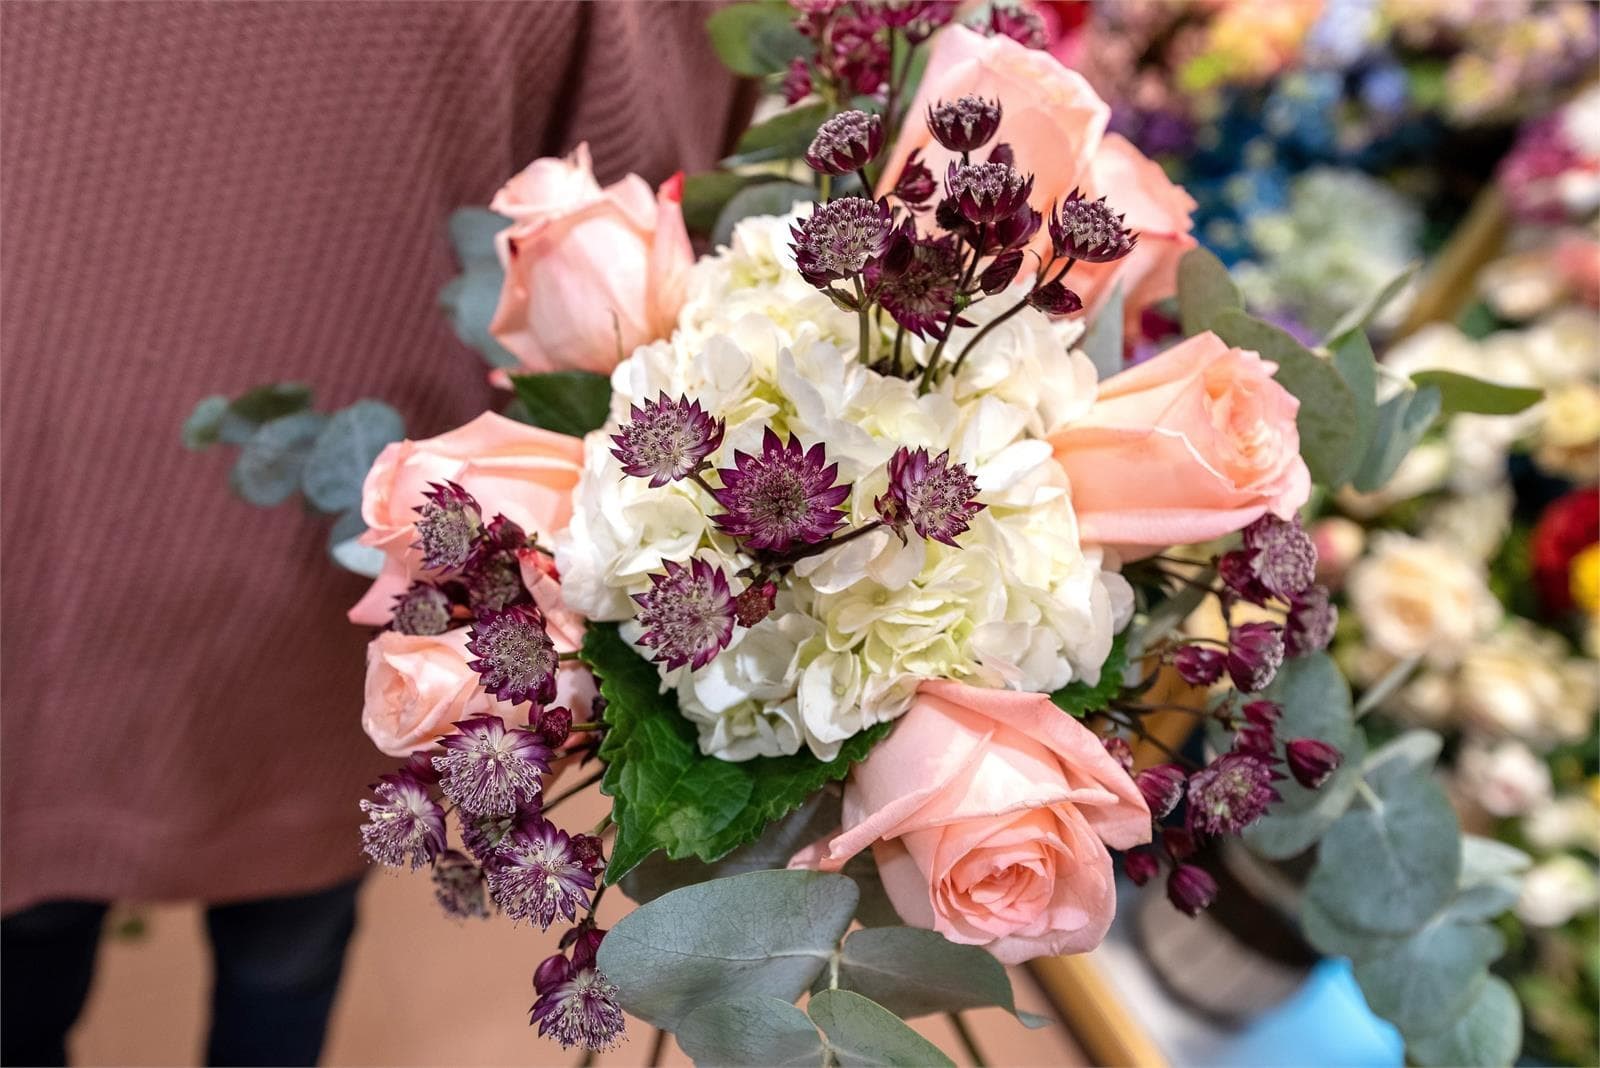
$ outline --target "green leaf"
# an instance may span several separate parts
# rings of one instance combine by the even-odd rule
[[[827,783],[842,778],[893,725],[881,723],[846,740],[835,760],[823,762],[806,753],[734,763],[701,754],[694,727],[680,714],[674,696],[661,693],[658,671],[624,642],[614,624],[594,623],[587,629],[582,656],[599,677],[608,728],[599,756],[607,764],[601,790],[613,799],[613,817],[618,828],[606,880],[614,883],[656,849],[664,849],[672,860],[692,856],[712,862],[758,837],[769,823],[789,813]]]
[[[1381,956],[1354,960],[1354,974],[1370,1007],[1408,1034],[1425,1033],[1438,1027],[1440,1021],[1453,1019],[1470,1005],[1487,977],[1487,965],[1503,951],[1504,941],[1499,933],[1480,923],[1462,924],[1440,916]]]
[[[453,248],[463,267],[491,266],[499,270],[499,257],[495,242],[495,237],[511,223],[508,218],[485,208],[475,207],[463,207],[453,211],[447,222],[447,231]]]
[[[217,443],[220,439],[221,425],[229,406],[228,397],[220,395],[211,395],[200,400],[184,423],[182,430],[182,440],[185,447],[192,450],[200,450]]]
[[[706,28],[718,57],[729,70],[742,76],[755,77],[780,73],[786,69],[792,59],[804,56],[810,49],[810,41],[793,26],[794,12],[785,4],[751,2],[732,4],[717,11],[707,19]]]
[[[684,1017],[674,1035],[680,1047],[699,1065],[760,1065],[778,1068],[821,1065],[824,1046],[815,1026],[804,1012],[788,1002],[766,995],[743,995],[705,1004]]]
[[[463,272],[450,281],[439,293],[439,302],[460,341],[477,352],[493,367],[511,370],[521,366],[517,358],[489,333],[489,328],[499,301],[504,275],[495,244],[495,235],[507,227],[509,219],[481,208],[460,208],[449,217],[448,232]]]
[[[220,440],[229,444],[244,445],[260,426],[275,419],[307,409],[312,401],[311,387],[301,383],[285,382],[256,387],[232,401],[219,424],[218,433]]]
[[[1018,1016],[1007,971],[992,955],[977,947],[952,943],[935,931],[902,926],[855,930],[845,941],[839,961],[838,987],[855,991],[905,1019],[937,1012],[954,1012],[996,1005]]]
[[[793,1003],[823,969],[851,921],[858,900],[855,886],[843,875],[802,870],[752,872],[672,891],[624,916],[607,935],[599,950],[598,965],[617,985],[624,1010],[670,1032],[694,1010],[729,997],[757,994]]]
[[[328,535],[328,553],[337,565],[349,571],[373,579],[380,573],[386,557],[380,548],[360,544],[357,539],[368,529],[358,507],[346,512],[335,521]]]
[[[1351,451],[1346,467],[1339,481],[1344,483],[1354,476],[1356,468],[1360,465],[1364,450],[1360,443],[1371,441],[1376,421],[1377,366],[1375,356],[1366,335],[1357,329],[1331,346],[1331,360],[1350,391],[1355,404],[1356,445]]]
[[[841,1068],[860,1066],[904,1066],[919,1068],[938,1065],[954,1068],[952,1061],[888,1010],[859,994],[845,990],[827,990],[813,996],[808,1005],[809,1016],[827,1037],[829,1049]]]
[[[1440,391],[1442,408],[1444,414],[1471,413],[1493,415],[1507,415],[1516,414],[1539,402],[1544,396],[1543,391],[1536,388],[1505,385],[1446,370],[1424,370],[1413,375],[1411,380],[1419,386],[1434,386]]]
[[[1301,401],[1296,420],[1302,455],[1315,481],[1324,485],[1337,485],[1342,479],[1357,445],[1357,409],[1354,395],[1332,363],[1313,354],[1284,330],[1236,310],[1223,310],[1212,317],[1211,328],[1230,345],[1258,352],[1263,358],[1277,363],[1276,381]]]
[[[1409,284],[1423,265],[1420,260],[1410,264],[1384,285],[1364,304],[1352,309],[1339,319],[1327,335],[1327,347],[1334,349],[1351,336],[1367,329],[1382,312]]]
[[[230,481],[235,491],[249,503],[262,507],[276,506],[289,498],[299,487],[303,466],[326,421],[326,416],[308,411],[301,411],[265,423],[245,442],[232,471]]]
[[[1102,380],[1124,369],[1124,341],[1123,337],[1124,299],[1122,286],[1119,281],[1114,287],[1110,296],[1098,312],[1079,346],[1094,365]]]
[[[1369,755],[1361,766],[1363,775],[1383,774],[1385,769],[1391,765],[1407,769],[1411,772],[1425,774],[1431,771],[1442,749],[1442,738],[1436,732],[1420,729],[1406,731],[1390,740]]]
[[[722,161],[723,168],[732,169],[753,163],[800,158],[813,140],[820,125],[829,117],[830,109],[825,102],[798,105],[778,113],[771,118],[748,129],[737,143],[734,154]]]
[[[1390,398],[1378,407],[1372,438],[1350,481],[1358,491],[1371,492],[1387,484],[1405,457],[1422,437],[1440,412],[1440,391],[1434,386],[1425,386],[1413,391],[1404,391]]]
[[[727,245],[731,240],[736,223],[747,217],[761,215],[783,215],[790,211],[796,203],[815,200],[816,190],[809,186],[787,181],[777,181],[750,185],[742,189],[727,202],[718,216],[712,232],[712,240],[715,245]]]
[[[359,506],[366,476],[376,458],[385,446],[405,437],[403,418],[391,407],[379,401],[364,399],[332,414],[319,435],[306,459],[301,478],[302,492],[312,505],[324,512],[337,513]]]
[[[1441,787],[1431,780],[1391,761],[1368,780],[1378,802],[1376,807],[1365,801],[1342,816],[1325,835],[1306,892],[1339,923],[1377,934],[1409,934],[1431,919],[1455,893],[1462,860],[1458,820]]]
[[[1226,310],[1243,311],[1245,306],[1241,293],[1229,275],[1227,269],[1215,255],[1202,247],[1197,247],[1184,254],[1178,268],[1178,295],[1180,324],[1186,337],[1212,329],[1215,316]]]
[[[1093,685],[1081,681],[1073,682],[1051,694],[1051,699],[1060,709],[1080,719],[1092,712],[1104,710],[1121,689],[1123,684],[1123,673],[1127,663],[1127,630],[1114,636],[1110,650],[1102,666],[1098,682]]]
[[[687,230],[695,234],[710,234],[723,208],[731,198],[748,185],[759,183],[759,177],[722,170],[715,170],[686,176],[682,196],[682,209]]]
[[[1324,954],[1359,960],[1381,955],[1388,952],[1402,941],[1404,937],[1376,934],[1346,924],[1334,918],[1311,897],[1303,897],[1299,907],[1299,917],[1302,933],[1310,945]]]
[[[1456,1019],[1436,1034],[1407,1039],[1408,1057],[1418,1064],[1435,1068],[1502,1068],[1515,1062],[1521,1046],[1522,1026],[1521,1009],[1509,985],[1497,976],[1491,976],[1478,991],[1470,1006]]]
[[[606,376],[584,371],[561,371],[536,374],[514,374],[510,376],[515,391],[533,425],[555,432],[580,437],[603,426],[609,413],[612,386]]]
[[[1495,840],[1474,835],[1466,835],[1463,839],[1463,863],[1458,892],[1446,910],[1447,914],[1458,922],[1466,922],[1492,919],[1514,907],[1520,897],[1522,880],[1521,875],[1531,864],[1531,858],[1521,850]]]

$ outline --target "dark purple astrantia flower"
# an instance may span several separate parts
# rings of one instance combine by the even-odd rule
[[[881,116],[854,109],[838,113],[822,123],[803,158],[814,171],[836,176],[860,170],[877,155],[883,144],[884,132]]]
[[[624,1028],[624,1018],[617,1000],[617,988],[595,967],[574,968],[564,957],[555,956],[542,963],[535,976],[535,985],[538,996],[530,1012],[530,1024],[537,1023],[539,1036],[551,1035],[566,1048],[580,1047],[596,1052],[613,1046]]]
[[[1271,765],[1264,759],[1250,753],[1230,752],[1224,754],[1189,778],[1187,824],[1190,830],[1215,835],[1235,835],[1264,815],[1269,804],[1281,798],[1273,785]]]
[[[771,580],[758,583],[752,582],[734,599],[735,618],[739,625],[747,628],[754,627],[770,614],[775,606],[777,587]]]
[[[987,29],[991,35],[1007,37],[1029,49],[1044,50],[1049,44],[1049,34],[1042,16],[1029,5],[1017,2],[996,2],[991,4]]]
[[[787,104],[793,105],[811,94],[813,85],[810,68],[804,59],[796,58],[791,61],[779,88]]]
[[[418,518],[414,523],[418,539],[414,546],[422,551],[422,567],[430,570],[458,568],[467,562],[474,550],[476,540],[483,529],[482,512],[476,500],[458,484],[447,481],[443,483],[431,483],[424,495],[425,503],[417,508]]]
[[[632,596],[639,606],[637,620],[643,630],[639,643],[654,650],[654,659],[673,669],[689,664],[695,670],[709,662],[731,639],[735,618],[735,607],[726,576],[720,569],[698,558],[692,558],[687,566],[671,561],[665,562],[665,574],[651,574],[652,589]]]
[[[951,152],[970,153],[988,143],[998,131],[1002,115],[1000,100],[986,100],[975,95],[968,95],[951,102],[940,102],[930,107],[927,116],[928,128],[938,142]]]
[[[1153,852],[1146,850],[1135,850],[1124,854],[1124,870],[1132,882],[1137,886],[1143,886],[1158,874],[1160,869],[1160,860]]]
[[[1230,631],[1226,670],[1237,689],[1245,693],[1257,693],[1270,684],[1283,660],[1285,651],[1283,628],[1280,624],[1268,622],[1253,622],[1239,625]]]
[[[511,846],[513,832],[519,829],[526,831],[535,828],[542,818],[537,797],[534,803],[511,816],[497,817],[475,817],[463,814],[459,824],[463,843],[471,855],[486,868],[491,867]]]
[[[459,918],[485,918],[490,914],[487,905],[483,871],[467,856],[455,850],[447,850],[438,856],[433,865],[433,881],[436,899],[447,914]]]
[[[954,0],[881,0],[874,9],[886,26],[899,28],[912,45],[918,44],[927,39],[935,31],[948,23],[955,15],[958,5]]]
[[[1299,520],[1286,521],[1268,513],[1252,523],[1243,530],[1243,546],[1254,555],[1252,562],[1256,578],[1274,596],[1286,601],[1308,590],[1315,580],[1317,554],[1313,541],[1300,525]]]
[[[1104,196],[1094,201],[1085,197],[1075,188],[1051,214],[1048,225],[1054,255],[1094,263],[1110,262],[1128,255],[1137,244],[1137,237],[1126,228],[1123,215],[1115,213],[1107,206]]]
[[[515,553],[510,550],[476,554],[461,574],[459,580],[472,610],[500,610],[528,595],[522,581],[520,565]]]
[[[621,463],[625,473],[635,477],[648,478],[653,488],[692,475],[722,443],[725,423],[705,413],[698,401],[690,402],[684,396],[672,401],[663,391],[657,400],[630,407],[631,421],[622,425],[612,439],[615,446],[611,452]]]
[[[1315,585],[1293,598],[1285,625],[1285,645],[1287,656],[1298,657],[1327,648],[1334,635],[1338,620],[1338,610],[1330,601],[1327,587]]]
[[[1083,307],[1081,296],[1058,281],[1052,281],[1033,290],[1028,296],[1028,303],[1048,315],[1062,316],[1081,311]]]
[[[451,606],[448,598],[442,591],[428,583],[418,581],[396,598],[392,618],[392,628],[401,634],[427,636],[442,634],[449,628],[451,617]]]
[[[505,816],[532,802],[542,789],[542,775],[548,773],[554,753],[533,730],[507,728],[500,716],[475,716],[455,724],[457,732],[439,739],[445,753],[433,757],[433,765],[441,774],[441,790],[467,814],[485,816]]]
[[[919,149],[910,154],[892,193],[908,207],[917,210],[922,209],[937,190],[933,174],[921,159]]]
[[[1227,655],[1223,649],[1201,644],[1187,644],[1178,648],[1171,656],[1171,661],[1182,679],[1191,685],[1208,686],[1218,681],[1225,670]]]
[[[911,247],[911,257],[903,269],[893,274],[880,270],[877,264],[869,266],[867,273],[868,284],[878,301],[897,323],[915,336],[937,340],[944,334],[949,321],[961,270],[961,253],[953,237],[915,239]],[[955,326],[971,326],[970,322],[958,316]]]
[[[830,538],[846,519],[839,507],[849,496],[849,486],[837,484],[838,466],[827,462],[821,442],[805,451],[796,437],[784,442],[769,426],[764,433],[761,455],[754,456],[735,450],[735,467],[717,470],[723,485],[712,494],[726,512],[712,518],[718,528],[753,549],[784,553],[797,544],[814,544]]]
[[[974,499],[977,493],[976,480],[961,463],[950,464],[948,449],[931,459],[926,448],[911,450],[901,446],[892,456],[887,467],[889,482],[886,493],[873,502],[883,522],[900,532],[908,522],[920,536],[954,546],[956,537],[967,530],[971,517],[985,507]]]
[[[426,787],[410,775],[402,772],[382,776],[373,788],[376,800],[362,799],[359,806],[369,819],[360,829],[364,851],[376,862],[389,866],[409,865],[412,871],[428,863],[445,845],[445,815],[441,806],[431,798]]]
[[[867,264],[883,252],[893,229],[890,212],[885,204],[854,196],[840,198],[815,207],[811,215],[791,228],[797,269],[810,284],[823,289],[833,282],[860,274]]]
[[[1187,915],[1194,916],[1209,907],[1215,899],[1218,889],[1215,879],[1203,869],[1191,864],[1178,864],[1169,876],[1167,886],[1167,895],[1172,904]]]
[[[947,172],[945,186],[948,199],[962,218],[973,225],[997,223],[1018,214],[1026,205],[1033,188],[1033,177],[1024,175],[1005,163],[991,162],[962,164],[952,161]]]
[[[1342,763],[1342,756],[1339,749],[1325,742],[1311,738],[1297,738],[1288,742],[1285,747],[1287,764],[1296,781],[1308,789],[1319,789]]]
[[[1170,814],[1182,798],[1186,776],[1184,769],[1178,765],[1169,763],[1146,768],[1135,775],[1135,783],[1147,803],[1152,819],[1159,820]]]
[[[530,920],[546,930],[560,913],[570,921],[576,919],[577,910],[588,904],[588,893],[595,888],[595,876],[574,852],[569,835],[542,818],[529,829],[514,828],[488,873],[490,894],[505,913],[516,920]]]
[[[556,675],[559,657],[545,629],[543,616],[535,606],[524,603],[511,605],[501,610],[486,609],[478,613],[472,625],[467,649],[479,658],[467,664],[480,675],[483,687],[501,700],[514,705],[529,700],[541,706],[553,700],[556,690]]]

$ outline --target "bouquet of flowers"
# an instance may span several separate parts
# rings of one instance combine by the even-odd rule
[[[377,575],[350,618],[372,628],[363,723],[377,745],[405,762],[372,788],[361,843],[378,864],[431,870],[444,909],[566,927],[561,952],[536,965],[533,1022],[564,1045],[601,1049],[619,1040],[626,1012],[669,1032],[701,1063],[951,1063],[903,1018],[1014,1002],[1002,964],[1094,948],[1115,910],[1117,869],[1196,914],[1219,893],[1207,861],[1218,841],[1238,836],[1270,859],[1314,853],[1304,921],[1375,960],[1367,991],[1425,1064],[1509,1063],[1519,1044],[1516,1004],[1484,969],[1499,947],[1485,922],[1512,902],[1519,855],[1463,835],[1425,756],[1408,743],[1368,751],[1347,684],[1325,652],[1337,621],[1299,514],[1319,485],[1382,486],[1436,414],[1441,385],[1410,382],[1380,404],[1372,352],[1355,320],[1315,351],[1248,313],[1220,262],[1192,246],[1188,196],[1127,141],[1106,132],[1107,105],[1049,53],[1027,12],[1002,6],[959,26],[948,3],[811,1],[730,6],[710,26],[729,65],[782,83],[797,103],[747,133],[733,170],[653,189],[635,176],[600,188],[585,150],[532,163],[495,197],[497,264],[467,263],[500,286],[489,330],[516,418],[490,413],[430,440],[399,440],[390,411],[368,400],[327,416],[287,386],[201,403],[188,437],[241,443],[237,487],[260,504],[303,492],[339,520],[336,553]],[[1185,339],[1130,366],[1131,327],[1165,300]],[[563,800],[596,781],[612,806],[598,827],[563,827]],[[1446,384],[1464,407],[1504,405],[1500,387],[1456,374]],[[595,924],[595,903],[615,883],[640,906],[607,932]],[[717,216],[724,244],[696,259],[684,216]],[[1224,622],[1212,635],[1184,623],[1206,603]]]

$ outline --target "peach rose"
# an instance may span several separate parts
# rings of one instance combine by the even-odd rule
[[[1286,519],[1292,517],[1308,498],[1312,481],[1300,454],[1295,418],[1300,402],[1271,377],[1277,366],[1250,351],[1232,348],[1207,331],[1104,381],[1089,413],[1050,436],[1056,458],[1067,472],[1084,542],[1114,546],[1127,557],[1146,555],[1165,545],[1200,543],[1238,530],[1268,511]]]
[[[954,155],[934,141],[923,118],[930,106],[971,94],[1000,101],[1004,111],[998,140],[1012,145],[1018,170],[1035,175],[1032,206],[1046,216],[1075,189],[1106,196],[1113,209],[1126,215],[1126,224],[1140,234],[1138,247],[1130,257],[1104,265],[1076,264],[1064,282],[1082,297],[1090,314],[1097,312],[1120,281],[1125,296],[1124,315],[1130,337],[1143,308],[1175,293],[1177,259],[1196,242],[1190,235],[1195,202],[1123,137],[1104,134],[1110,109],[1082,76],[1046,52],[1031,50],[1004,36],[987,37],[955,24],[940,32],[934,41],[925,74],[902,131],[889,156],[877,192],[884,196],[892,189],[912,152],[916,151],[940,180]],[[1042,227],[1033,247],[1042,252],[1048,247],[1048,229]]]
[[[460,628],[435,636],[414,636],[386,630],[369,644],[362,722],[364,730],[381,751],[399,758],[432,745],[437,738],[452,731],[452,724],[474,714],[505,714],[511,711],[479,686],[479,676],[467,666],[467,628]],[[523,706],[523,723],[528,706]]]
[[[368,528],[360,542],[381,549],[386,556],[383,571],[363,598],[348,613],[353,623],[377,626],[389,622],[393,600],[421,573],[420,554],[414,549],[416,508],[422,504],[429,483],[456,481],[479,501],[487,519],[500,512],[542,540],[565,528],[571,517],[571,496],[582,466],[582,440],[533,427],[487,412],[460,428],[428,440],[395,442],[385,447],[365,478],[361,513]]]
[[[653,194],[645,181],[634,174],[602,189],[594,178],[587,144],[580,144],[569,157],[537,159],[495,195],[490,208],[510,218],[512,224],[496,237],[505,277],[490,331],[530,371],[580,370],[606,374],[637,346],[669,335],[675,323],[693,254],[681,212],[682,177],[679,173]]]
[[[938,931],[953,942],[983,946],[1006,964],[1039,956],[1088,951],[1102,940],[1114,914],[1113,864],[1106,847],[1129,848],[1150,841],[1151,817],[1136,785],[1105,751],[1098,737],[1041,694],[979,688],[943,679],[924,682],[893,732],[853,772],[845,788],[842,833],[797,855],[790,865],[839,870],[854,854],[871,845],[891,901],[906,923]]]

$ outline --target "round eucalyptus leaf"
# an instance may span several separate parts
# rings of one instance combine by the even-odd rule
[[[182,430],[182,440],[185,447],[195,451],[216,443],[220,438],[221,423],[227,413],[229,402],[227,397],[220,395],[211,395],[200,400],[184,423]]]
[[[302,491],[310,503],[321,511],[333,513],[342,512],[360,505],[363,484],[372,464],[385,446],[404,437],[405,429],[401,416],[390,405],[364,398],[332,414],[316,440],[306,459],[302,475]]]
[[[819,1066],[823,1059],[823,1044],[816,1027],[805,1013],[790,1003],[765,995],[745,995],[713,1002],[688,1013],[674,1034],[679,1046],[700,1066],[719,1065],[759,1065],[786,1068],[793,1066]]]
[[[244,443],[230,477],[233,488],[247,502],[262,507],[276,506],[289,498],[299,487],[303,466],[327,418],[315,412],[301,411],[263,423]]]
[[[1365,774],[1378,773],[1393,761],[1412,771],[1426,774],[1431,771],[1442,749],[1442,737],[1434,731],[1416,729],[1403,732],[1375,750],[1366,758],[1363,768]]]
[[[846,939],[839,959],[838,986],[862,994],[904,1019],[936,1012],[953,1012],[996,1005],[1016,1015],[1010,980],[1003,967],[992,955],[974,946],[956,945],[934,931],[902,926],[856,930]]]
[[[1487,977],[1487,966],[1503,951],[1504,941],[1499,933],[1479,923],[1462,924],[1441,916],[1398,944],[1385,954],[1355,961],[1353,972],[1371,1008],[1406,1033],[1423,1033],[1438,1026],[1439,1021],[1453,1019],[1468,1007]]]
[[[1434,1034],[1407,1038],[1407,1053],[1410,1060],[1429,1068],[1503,1068],[1516,1061],[1521,1046],[1522,1018],[1520,1005],[1508,984],[1497,976],[1490,976],[1467,1009],[1440,1031]]]
[[[383,568],[386,559],[384,553],[376,547],[362,544],[358,540],[367,528],[358,508],[353,508],[339,517],[330,531],[328,542],[329,555],[341,568],[368,578],[376,578]]]
[[[1356,960],[1383,955],[1391,951],[1400,941],[1403,936],[1379,935],[1346,925],[1329,915],[1313,898],[1306,897],[1300,902],[1299,915],[1301,931],[1307,942],[1321,953]]]
[[[808,1005],[810,1018],[827,1036],[828,1047],[841,1068],[861,1066],[903,1066],[907,1068],[954,1067],[950,1059],[891,1012],[867,998],[848,990],[832,989],[813,995]]]

